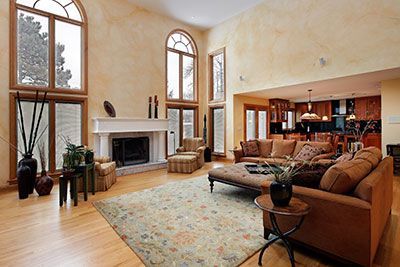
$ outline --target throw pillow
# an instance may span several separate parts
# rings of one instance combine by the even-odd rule
[[[326,164],[312,163],[314,164],[308,164],[302,167],[302,168],[299,173],[292,177],[292,184],[294,185],[306,187],[311,188],[319,188],[319,185],[322,178],[325,173],[333,164],[334,163]]]
[[[353,154],[351,153],[345,153],[343,154],[338,158],[335,160],[336,163],[341,162],[349,161],[353,159]]]
[[[256,140],[251,140],[249,141],[240,143],[242,147],[243,153],[245,157],[258,157],[260,154],[258,146],[258,141]]]
[[[295,160],[302,161],[307,161],[311,160],[316,156],[320,155],[323,151],[321,148],[313,146],[307,144],[303,146],[303,147],[300,151],[295,158]]]

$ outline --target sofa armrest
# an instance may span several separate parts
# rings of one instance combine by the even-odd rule
[[[177,153],[184,152],[185,152],[185,149],[182,145],[180,148],[179,146],[176,150]]]
[[[204,154],[206,147],[207,146],[202,146],[198,148],[197,148],[196,152],[198,153],[198,160],[200,167],[204,166],[205,163]]]
[[[331,157],[335,155],[335,153],[333,152],[329,152],[331,153],[326,153],[318,155],[311,159],[311,162],[317,162],[322,159],[330,159]]]
[[[293,186],[293,195],[311,205],[311,212],[305,217],[304,222],[300,229],[292,235],[294,239],[313,247],[356,263],[366,266],[370,266],[371,252],[371,229],[373,222],[371,220],[371,204],[365,201],[355,197],[327,192],[318,189],[314,189],[297,186]],[[290,229],[297,223],[299,219],[295,217],[281,216],[277,216],[278,224],[283,232]],[[264,227],[267,231],[272,229],[268,212],[264,212],[263,217]],[[268,192],[270,183],[263,182],[262,186],[262,190],[264,194]]]
[[[245,155],[243,155],[243,150],[241,149],[235,149],[232,151],[234,155],[234,158],[235,162],[233,163],[239,163],[241,158]]]
[[[101,164],[111,162],[111,158],[107,156],[95,156],[94,158],[94,162],[97,162]]]

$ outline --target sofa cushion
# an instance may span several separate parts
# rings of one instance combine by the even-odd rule
[[[320,184],[320,189],[334,193],[345,194],[351,192],[356,187],[358,183],[370,173],[372,169],[372,164],[366,160],[360,159],[356,159],[351,161],[341,162],[336,164],[329,168],[322,178]]]
[[[257,139],[259,147],[260,156],[266,158],[270,156],[272,151],[272,147],[273,141],[272,139]]]
[[[299,153],[295,156],[294,160],[305,161],[309,161],[315,157],[321,154],[323,150],[321,148],[307,144],[303,146]]]
[[[323,164],[315,163],[313,164],[307,164],[303,166],[299,173],[292,177],[292,184],[295,185],[311,188],[318,188],[321,180],[326,171],[331,167],[333,163],[327,164]]]
[[[288,156],[292,156],[294,148],[295,148],[296,142],[295,140],[274,140],[273,143],[271,156],[275,158],[282,158]]]
[[[369,148],[365,148],[358,151],[354,156],[354,158],[358,157],[361,154],[366,153],[370,153],[376,156],[380,162],[382,159],[382,154],[381,150],[375,147],[367,147]]]
[[[353,154],[351,153],[345,153],[343,154],[338,158],[334,161],[337,163],[342,162],[349,161],[353,159]]]
[[[333,151],[333,149],[331,143],[327,142],[316,142],[302,141],[298,141],[296,144],[293,154],[293,157],[296,157],[303,147],[303,146],[308,145],[322,149],[322,152],[320,153],[328,153]]]
[[[286,164],[288,160],[285,158],[267,158],[262,162],[265,162],[269,164],[275,164],[279,165]]]
[[[256,156],[257,158],[260,154],[258,145],[258,141],[256,140],[249,140],[251,141],[241,142],[240,143],[242,147],[243,153],[245,157],[251,157]]]
[[[375,154],[367,150],[363,151],[359,151],[362,153],[356,153],[354,157],[354,160],[358,159],[362,159],[367,161],[371,163],[373,168],[376,168],[378,165],[380,160],[379,159]]]
[[[260,162],[259,158],[260,159],[259,157],[242,157],[241,159],[240,157],[240,162],[245,162],[254,163],[258,163]]]

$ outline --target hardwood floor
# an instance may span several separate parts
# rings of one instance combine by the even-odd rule
[[[0,192],[0,266],[112,266],[143,266],[143,264],[135,254],[118,236],[90,202],[130,192],[137,191],[171,182],[195,177],[206,174],[209,169],[227,164],[220,162],[209,163],[200,170],[191,175],[179,174],[167,174],[165,170],[160,170],[118,178],[118,182],[107,192],[99,192],[94,196],[90,195],[89,201],[85,202],[81,193],[78,207],[73,207],[70,201],[62,209],[58,205],[58,185],[54,188],[50,196],[40,197],[33,195],[29,199],[20,201],[15,190]],[[400,210],[400,177],[395,177],[394,190],[394,201],[391,219],[387,226],[375,259],[376,266],[398,266],[400,262],[400,224],[399,220]],[[296,266],[330,266],[339,264],[320,255],[295,247]],[[284,247],[278,244],[271,247],[265,252],[263,260],[264,266],[289,266],[290,264]],[[257,266],[258,253],[245,262],[242,266]]]

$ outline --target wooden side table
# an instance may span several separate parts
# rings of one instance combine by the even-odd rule
[[[66,177],[62,174],[59,178],[59,203],[60,207],[62,207],[64,202],[68,201],[67,200],[68,182],[70,182],[70,193],[71,197],[74,201],[74,206],[77,206],[78,204],[77,184],[77,177],[74,173],[73,175]]]
[[[295,266],[295,262],[293,250],[291,245],[287,237],[291,234],[298,230],[303,222],[306,215],[310,212],[311,208],[307,203],[293,196],[288,206],[282,207],[274,206],[271,199],[269,194],[265,194],[260,196],[255,199],[255,203],[260,209],[269,213],[269,215],[272,227],[272,234],[276,236],[269,240],[262,249],[260,253],[259,258],[258,265],[262,267],[262,258],[265,251],[269,246],[281,238],[287,251],[291,262],[291,266]],[[276,219],[276,215],[290,216],[299,217],[300,219],[298,223],[290,230],[284,233],[280,229],[277,223]]]
[[[91,182],[91,187],[92,195],[95,195],[95,163],[86,164],[84,163],[78,166],[75,171],[76,175],[81,176],[82,176],[83,182],[84,200],[87,201],[88,197],[88,180],[90,176]]]

